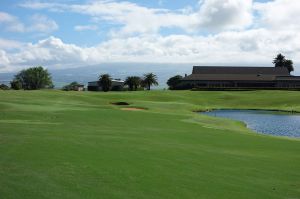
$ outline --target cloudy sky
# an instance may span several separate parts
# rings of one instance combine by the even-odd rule
[[[297,75],[300,71],[297,67],[300,62],[300,0],[129,0],[125,1],[117,0],[88,0],[32,1],[0,0],[0,72],[11,72],[30,66],[42,65],[50,69],[61,69],[79,67],[104,63],[193,63],[201,65],[217,64],[222,65],[254,65],[271,66],[272,59],[279,51],[295,62]]]

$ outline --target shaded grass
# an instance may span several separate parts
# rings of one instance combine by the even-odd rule
[[[0,198],[227,198],[231,199],[236,198],[300,198],[300,141],[256,134],[245,128],[242,123],[193,113],[192,111],[218,108],[275,109],[300,111],[300,92],[286,91],[213,92],[167,91],[103,93],[45,91],[7,91],[0,94]],[[110,104],[117,101],[129,102],[129,107],[144,107],[146,111],[123,111],[117,106]]]

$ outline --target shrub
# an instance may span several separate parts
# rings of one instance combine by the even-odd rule
[[[174,76],[168,79],[167,83],[169,87],[170,90],[177,90],[184,89],[179,87],[181,86],[179,86],[183,77],[179,75],[175,75],[177,76]]]
[[[22,89],[22,85],[20,81],[16,80],[14,80],[10,82],[11,88],[11,89],[18,90]]]
[[[5,85],[6,84],[1,84],[0,86],[0,90],[9,90],[10,89],[9,86]]]

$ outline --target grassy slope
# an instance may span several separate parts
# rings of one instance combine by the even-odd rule
[[[295,110],[300,111],[300,92],[266,91],[240,92],[194,92],[186,91],[172,92],[168,91],[108,93],[90,93],[50,91],[0,91],[0,198],[142,198],[222,198],[235,199],[300,198],[300,141],[261,135],[250,132],[241,123],[199,115],[190,111],[212,108],[253,108]],[[147,111],[123,111],[109,102],[124,101],[131,102],[133,106],[149,108]]]

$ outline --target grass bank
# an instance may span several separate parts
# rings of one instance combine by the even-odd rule
[[[242,123],[218,118],[214,118],[194,113],[195,110],[218,109],[266,109],[292,111],[300,111],[300,92],[292,91],[202,92],[180,91],[165,91],[104,93],[47,91],[0,91],[0,198],[143,198],[202,198],[217,199],[224,198],[233,199],[300,198],[300,141],[256,134],[247,129]],[[142,108],[146,110],[136,110],[132,109],[122,110],[120,106],[115,106],[113,102],[128,102],[132,108]]]

